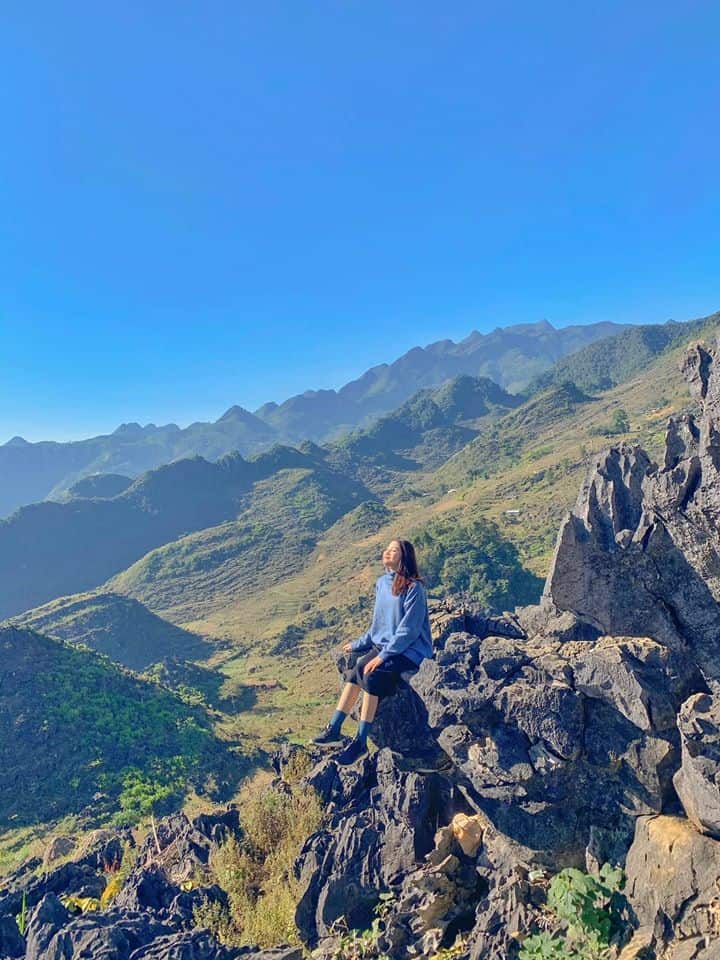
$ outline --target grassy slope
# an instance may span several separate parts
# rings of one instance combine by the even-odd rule
[[[187,536],[152,551],[110,582],[110,588],[140,600],[157,613],[176,623],[203,618],[227,604],[228,597],[252,598],[265,590],[268,581],[282,582],[300,569],[322,531],[359,503],[372,500],[372,495],[361,485],[333,472],[321,469],[287,469],[257,483],[237,519]]]
[[[14,624],[27,627],[46,635],[76,643],[81,643],[134,670],[142,670],[165,656],[203,659],[213,654],[212,645],[201,638],[155,615],[136,600],[116,594],[94,591],[60,598],[13,619]]]
[[[3,694],[0,704],[0,767],[4,773],[0,788],[0,829],[15,824],[29,826],[50,818],[83,811],[99,790],[108,796],[106,815],[132,819],[152,802],[159,802],[184,795],[190,783],[201,789],[211,776],[214,792],[232,794],[247,765],[244,758],[214,736],[208,712],[158,685],[139,678],[100,655],[25,629],[7,627],[0,629],[0,684]]]

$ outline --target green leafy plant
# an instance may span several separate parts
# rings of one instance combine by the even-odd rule
[[[20,912],[16,917],[17,925],[21,936],[25,937],[27,926],[27,901],[26,892],[23,893]]]
[[[625,879],[623,871],[605,863],[596,877],[575,868],[567,868],[556,875],[550,883],[547,899],[548,908],[565,927],[562,933],[543,932],[526,938],[520,953],[520,960],[603,960],[609,958],[612,939],[622,930],[624,899],[621,894]]]
[[[385,892],[380,894],[379,901],[373,910],[375,915],[370,927],[366,930],[348,929],[343,917],[334,925],[333,930],[337,937],[337,943],[331,960],[392,960],[387,954],[380,952],[379,942],[384,930],[387,916],[395,899],[393,893]]]

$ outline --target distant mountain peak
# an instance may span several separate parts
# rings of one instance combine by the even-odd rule
[[[15,447],[30,446],[29,442],[22,437],[17,435],[8,440],[5,446],[10,447]]]
[[[113,433],[115,435],[125,434],[130,435],[141,433],[145,430],[138,422],[129,422],[119,425]]]
[[[279,406],[279,404],[273,401],[268,401],[254,411],[254,415],[261,419],[277,410]]]
[[[232,421],[255,421],[257,419],[252,413],[242,406],[236,405],[232,405],[216,422],[218,423]]]

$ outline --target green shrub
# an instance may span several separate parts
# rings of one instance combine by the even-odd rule
[[[323,809],[314,790],[295,783],[276,789],[258,789],[241,806],[241,823],[244,834],[242,841],[231,836],[212,854],[210,866],[216,880],[228,895],[229,911],[210,904],[202,904],[194,915],[196,925],[208,927],[222,942],[232,946],[254,943],[266,948],[280,942],[300,943],[294,919],[296,905],[299,897],[299,886],[292,869],[304,841],[319,827]]]
[[[623,409],[617,409],[614,413],[610,421],[604,425],[593,428],[590,432],[591,435],[598,436],[605,436],[609,437],[622,435],[630,432],[630,422],[627,412]]]
[[[604,863],[597,878],[574,868],[567,868],[556,875],[551,882],[548,892],[547,905],[564,927],[562,934],[545,932],[527,937],[519,954],[520,960],[601,960],[609,958],[612,939],[622,932],[625,920],[623,910],[625,902],[620,892],[625,882],[623,870]]]
[[[429,592],[436,595],[447,593],[469,593],[485,607],[499,611],[523,604],[536,603],[541,593],[544,582],[521,565],[516,546],[503,538],[497,525],[489,520],[476,519],[466,523],[445,518],[432,521],[411,536],[418,553],[421,572],[425,575]]]
[[[222,790],[230,789],[241,775],[240,765],[229,762],[224,744],[214,736],[206,711],[183,702],[176,694],[152,682],[140,680],[99,653],[81,651],[67,644],[52,641],[52,670],[44,671],[33,706],[49,742],[61,744],[61,761],[55,765],[44,763],[45,787],[36,814],[47,819],[53,810],[76,811],[87,805],[97,791],[107,794],[116,806],[115,824],[129,826],[151,812],[164,813],[181,800],[189,787],[202,783],[214,772]],[[0,806],[0,822],[14,812],[10,803]]]

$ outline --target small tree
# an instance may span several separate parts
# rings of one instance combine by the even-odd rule
[[[612,432],[615,434],[622,434],[630,432],[630,422],[627,412],[621,408],[614,412],[611,422]]]

